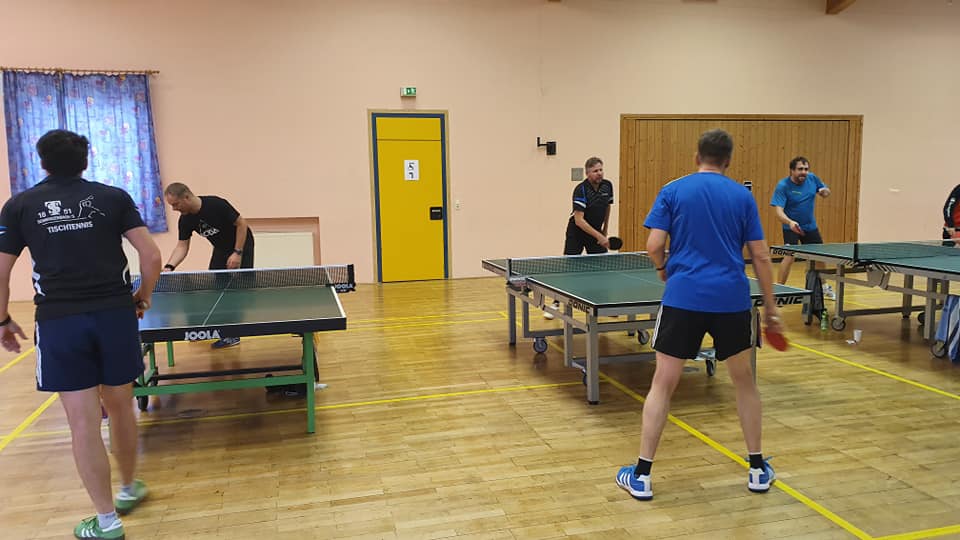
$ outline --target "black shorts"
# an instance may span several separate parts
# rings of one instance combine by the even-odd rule
[[[606,253],[607,249],[600,245],[595,238],[584,233],[578,229],[577,231],[567,231],[563,254],[566,255],[580,255],[585,249],[588,254]]]
[[[696,358],[701,349],[703,338],[708,333],[712,336],[717,360],[724,360],[751,347],[751,337],[752,310],[729,313],[720,313],[692,311],[666,306],[661,306],[652,340],[654,350],[677,358],[686,359]]]
[[[804,235],[799,235],[790,229],[783,229],[784,245],[793,245],[824,244],[818,228],[808,231],[804,231]]]
[[[83,390],[101,385],[120,386],[133,382],[143,371],[144,367],[136,312],[132,306],[78,314],[52,319],[37,321],[35,327],[36,361],[36,381],[38,390],[51,392]]]
[[[233,251],[222,251],[214,250],[210,260],[209,267],[210,270],[222,270],[227,268],[227,261]],[[254,251],[252,243],[248,242],[249,246],[245,246],[241,259],[240,269],[254,268]]]

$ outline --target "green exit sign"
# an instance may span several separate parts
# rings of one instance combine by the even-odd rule
[[[416,87],[409,86],[411,87],[401,87],[401,97],[416,97],[417,93]]]

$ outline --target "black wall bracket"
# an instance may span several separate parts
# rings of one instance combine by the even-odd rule
[[[557,145],[556,141],[551,141],[541,142],[541,138],[537,136],[537,144],[538,148],[546,146],[546,155],[551,156],[556,155],[557,149]]]

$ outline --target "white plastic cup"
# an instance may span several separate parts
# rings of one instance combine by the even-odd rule
[[[853,332],[853,339],[856,343],[860,343],[862,339],[862,330],[860,329],[855,329]]]

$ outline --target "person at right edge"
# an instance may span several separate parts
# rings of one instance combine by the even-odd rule
[[[942,236],[944,246],[954,246],[958,244],[958,228],[960,228],[960,183],[953,188],[946,201],[943,208],[943,214],[944,222]]]
[[[761,400],[751,364],[753,329],[752,303],[742,250],[747,245],[762,293],[764,323],[768,330],[782,332],[783,328],[773,294],[773,270],[754,198],[748,190],[724,174],[731,161],[734,139],[725,131],[717,129],[704,133],[699,139],[696,160],[698,172],[670,182],[661,189],[644,224],[650,231],[647,244],[648,254],[660,277],[666,283],[652,343],[656,353],[656,366],[650,390],[643,405],[640,453],[636,464],[620,468],[616,476],[617,484],[638,500],[652,500],[651,470],[657,447],[669,413],[671,398],[681,378],[685,361],[696,357],[707,332],[713,337],[717,360],[725,361],[735,388],[738,414],[747,449],[749,466],[747,488],[753,492],[767,492],[775,479],[774,470],[763,457],[761,446]],[[668,237],[670,242],[669,259],[665,250]]]

